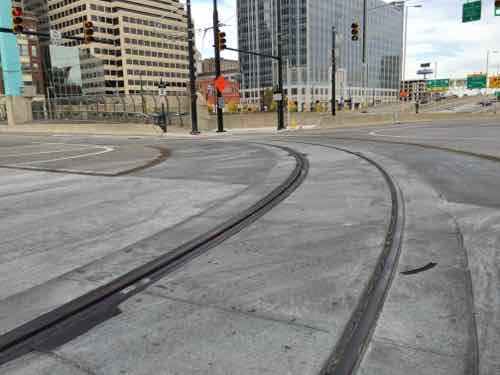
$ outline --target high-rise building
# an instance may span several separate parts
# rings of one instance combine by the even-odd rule
[[[81,64],[82,88],[83,93],[128,94],[137,94],[143,92],[157,92],[160,82],[166,83],[169,95],[184,95],[187,89],[188,75],[187,21],[183,5],[176,0],[24,0],[26,8],[38,13],[41,31],[57,30],[64,36],[76,36],[83,37],[83,24],[87,19],[93,22],[96,42],[83,46],[81,42],[64,39],[64,46],[80,48],[79,58],[74,60],[74,64]],[[44,56],[49,57],[51,52],[46,52]]]
[[[358,23],[361,29],[363,18],[363,0],[280,0],[282,12],[282,49],[284,68],[283,72],[285,92],[291,100],[298,101],[299,109],[309,109],[316,101],[329,102],[331,95],[332,26],[336,28],[337,36],[337,97],[361,102],[362,98],[385,101],[397,100],[399,91],[403,28],[403,7],[377,0],[368,0],[367,35],[367,78],[363,80],[362,49],[362,31],[358,41],[351,40],[351,24]],[[237,4],[239,48],[273,55],[277,54],[276,0],[238,0]],[[265,89],[272,89],[277,86],[277,63],[268,58],[244,54],[240,54],[240,60],[242,76],[242,97],[246,103],[261,103]]]
[[[44,82],[43,70],[40,46],[39,38],[37,36],[20,34],[16,36],[18,46],[22,71],[23,89],[23,95],[30,96],[36,96],[43,95],[45,90],[43,82]],[[23,24],[25,30],[35,32],[37,31],[38,21],[32,12],[23,12]],[[11,4],[14,6],[24,7],[21,0],[14,0]],[[0,94],[3,94],[3,86],[0,82]],[[1,74],[1,65],[0,68],[0,81],[4,80]]]

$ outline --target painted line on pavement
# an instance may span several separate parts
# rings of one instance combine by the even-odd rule
[[[52,162],[67,160],[81,158],[89,156],[96,156],[111,152],[115,150],[115,148],[108,146],[94,146],[92,147],[104,149],[103,150],[95,152],[82,154],[73,156],[57,158],[53,159],[37,161],[33,161],[21,163],[13,164],[10,166],[21,166],[25,165],[36,164]]]

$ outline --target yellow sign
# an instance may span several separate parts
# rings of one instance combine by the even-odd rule
[[[500,89],[500,76],[489,77],[489,88],[493,88]]]

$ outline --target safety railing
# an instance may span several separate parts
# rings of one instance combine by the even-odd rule
[[[33,121],[81,122],[112,123],[153,123],[153,119],[160,113],[165,112],[168,125],[177,124],[183,124],[182,118],[188,115],[188,105],[186,97],[181,96],[169,97],[163,97],[152,95],[143,95],[111,96],[102,95],[98,96],[73,96],[34,100],[32,103]]]

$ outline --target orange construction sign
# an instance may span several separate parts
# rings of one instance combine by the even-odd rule
[[[224,91],[227,85],[227,83],[223,76],[221,75],[214,81],[215,86],[220,93],[222,94]]]

